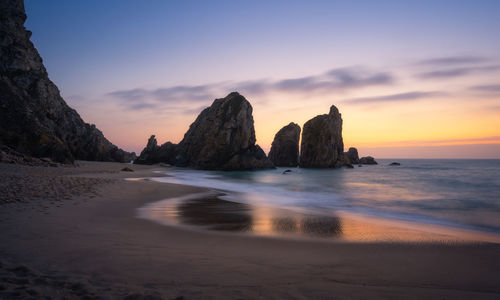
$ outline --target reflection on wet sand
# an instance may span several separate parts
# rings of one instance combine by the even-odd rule
[[[187,200],[178,204],[177,208],[178,212],[177,216],[180,222],[187,225],[192,225],[203,226],[213,230],[232,231],[250,231],[253,223],[250,206],[245,204],[228,201],[220,199],[214,196],[210,198],[196,199]]]
[[[221,199],[222,193],[209,193],[193,194],[177,198],[173,198],[153,203],[139,209],[139,216],[148,219],[167,225],[186,226],[208,230],[251,234],[263,236],[312,237],[346,241],[366,242],[381,241],[395,241],[442,242],[447,241],[456,242],[463,241],[462,237],[468,237],[474,240],[479,240],[476,233],[469,233],[428,225],[399,222],[356,215],[329,211],[328,215],[307,213],[272,207],[235,202]]]
[[[224,200],[215,196],[207,198],[191,199],[178,203],[176,207],[178,222],[187,225],[202,226],[211,230],[229,231],[250,232],[258,234],[276,235],[277,234],[296,234],[320,237],[337,237],[342,235],[342,224],[340,218],[333,216],[318,216],[302,214],[286,210],[282,210],[274,208],[259,208],[246,204]]]

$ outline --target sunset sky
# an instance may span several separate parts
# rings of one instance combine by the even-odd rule
[[[293,121],[301,125],[316,115],[326,113],[333,103],[342,112],[345,148],[356,146],[361,155],[372,155],[378,158],[500,158],[500,1],[148,1],[48,1],[24,0],[28,17],[25,27],[33,32],[32,40],[43,58],[50,77],[57,85],[68,104],[77,110],[85,121],[96,124],[112,142],[126,150],[140,152],[151,134],[156,134],[159,143],[180,141],[191,123],[203,108],[232,91],[238,91],[252,103],[258,144],[268,151],[275,133],[283,126]]]

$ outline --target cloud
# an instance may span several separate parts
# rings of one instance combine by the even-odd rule
[[[189,115],[194,114],[198,114],[206,108],[208,107],[205,105],[197,107],[193,108],[190,108],[182,110],[182,113],[185,114]]]
[[[245,81],[234,84],[234,90],[238,91],[244,94],[248,94],[257,95],[263,94],[269,91],[269,89],[272,84],[269,80],[254,80],[252,81]]]
[[[486,92],[500,92],[500,84],[494,84],[492,85],[478,85],[470,87],[471,90]]]
[[[147,89],[139,88],[127,90],[119,90],[111,92],[105,95],[112,97],[117,100],[127,108],[136,110],[145,109],[159,109],[164,107],[173,103],[198,104],[204,103],[207,104],[217,96],[221,96],[233,91],[237,91],[251,96],[260,95],[273,92],[292,93],[333,92],[338,92],[353,88],[359,88],[377,85],[389,85],[394,83],[394,77],[389,72],[373,72],[361,67],[351,67],[332,69],[325,73],[310,76],[277,80],[271,80],[267,79],[248,81],[215,83],[203,85],[192,85],[194,86],[183,85],[153,89]]]
[[[409,144],[413,143],[426,144],[462,144],[473,143],[486,142],[490,142],[499,143],[500,141],[500,136],[486,136],[488,137],[472,138],[458,139],[436,140],[428,140],[410,141],[406,141],[403,143]]]
[[[473,64],[482,63],[490,61],[490,59],[486,57],[478,56],[450,56],[444,57],[433,58],[419,61],[415,64],[422,65],[445,66],[456,65]]]
[[[488,66],[468,67],[456,68],[440,70],[425,72],[418,74],[417,73],[417,77],[423,79],[440,79],[453,78],[472,74],[481,73],[485,73],[500,70],[500,65],[495,65],[493,66]]]
[[[426,92],[418,91],[409,92],[380,96],[372,97],[365,97],[348,99],[343,101],[344,103],[355,104],[377,103],[384,102],[397,102],[410,101],[439,96],[445,95],[445,93],[437,91]]]
[[[386,147],[424,146],[431,146],[454,145],[481,144],[500,144],[500,136],[486,136],[484,137],[473,138],[453,139],[431,140],[411,140],[389,141],[384,141],[382,144]]]
[[[386,85],[394,83],[394,78],[390,73],[382,72],[375,73],[359,68],[337,68],[320,75],[280,80],[270,85],[268,89],[286,92],[303,92],[328,91],[330,92],[344,90],[349,88],[362,87],[377,85]]]
[[[198,106],[192,109],[198,109],[200,103],[209,101],[214,98],[214,92],[211,90],[219,84],[214,84],[210,85],[202,85],[186,86],[182,85],[155,89],[143,89],[139,88],[135,89],[114,91],[105,95],[115,98],[127,109],[134,110],[156,110],[165,108],[171,104],[183,103],[188,106],[191,104],[198,104]],[[191,114],[190,109],[183,109],[178,112],[184,114]]]
[[[211,94],[210,89],[214,86],[204,85],[197,85],[195,86],[175,86],[171,87],[154,89],[150,90],[144,89],[119,90],[108,93],[107,95],[127,101],[134,102],[144,100],[151,100],[163,102],[184,101],[199,101],[206,100]]]

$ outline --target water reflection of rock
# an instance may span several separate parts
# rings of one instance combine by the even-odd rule
[[[325,237],[336,236],[340,236],[342,233],[342,224],[340,218],[336,217],[318,216],[314,216],[310,217],[302,218],[301,227],[301,231],[306,234]]]
[[[184,224],[200,226],[213,230],[226,231],[235,231],[246,232],[253,231],[257,234],[262,233],[260,229],[264,225],[265,232],[279,234],[294,234],[321,237],[339,237],[342,233],[342,224],[341,219],[335,216],[319,216],[302,214],[282,209],[266,209],[264,214],[259,213],[259,209],[247,204],[234,202],[221,199],[214,196],[209,198],[193,199],[182,202],[177,206],[179,221]],[[263,224],[271,224],[267,227]]]
[[[290,217],[276,217],[271,220],[272,227],[273,231],[286,233],[297,232],[297,221],[294,219]]]
[[[342,233],[342,224],[340,218],[332,216],[304,216],[296,218],[286,217],[273,218],[272,222],[273,230],[277,232],[290,233],[296,233],[321,237],[339,237]]]
[[[194,199],[183,202],[179,204],[178,209],[179,216],[182,223],[192,225],[205,226],[212,230],[231,231],[250,231],[252,228],[252,223],[251,208],[249,205],[223,200],[216,197],[210,198]]]

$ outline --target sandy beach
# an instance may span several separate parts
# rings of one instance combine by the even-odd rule
[[[113,163],[78,162],[79,167],[32,167],[0,163],[1,189],[0,204],[0,299],[276,299],[498,299],[500,295],[500,245],[492,243],[366,243],[289,239],[231,234],[214,234],[171,226],[136,217],[138,208],[159,200],[207,191],[206,189],[144,180],[125,180],[125,178],[141,178],[159,176],[155,171],[166,169],[158,166],[141,166]],[[128,165],[134,172],[119,171]]]

